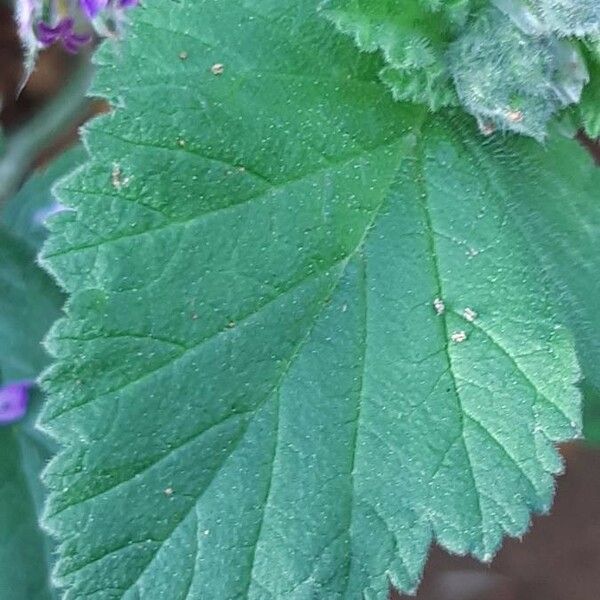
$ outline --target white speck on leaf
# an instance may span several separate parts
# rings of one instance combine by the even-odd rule
[[[436,297],[433,302],[433,306],[437,315],[441,315],[444,314],[446,306],[442,298]]]
[[[481,132],[484,136],[488,136],[492,135],[495,131],[496,129],[493,123],[483,122],[479,123],[479,128]]]
[[[466,320],[470,322],[474,322],[478,315],[476,311],[469,307],[466,307],[463,312],[463,315]]]
[[[115,189],[120,190],[131,182],[131,177],[124,177],[120,165],[117,163],[113,163],[113,167],[111,177],[112,184]]]
[[[458,332],[454,332],[451,336],[451,340],[455,343],[461,343],[467,340],[467,335],[465,331],[456,331]]]
[[[515,123],[521,122],[523,120],[524,116],[523,112],[519,110],[509,110],[506,114],[507,119],[512,122]]]

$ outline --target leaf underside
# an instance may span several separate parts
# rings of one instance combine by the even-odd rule
[[[519,184],[524,154],[539,197],[558,204],[565,198],[546,182],[546,170],[562,160],[563,147],[543,149],[528,141],[483,141],[463,120],[445,115],[429,119],[421,109],[395,103],[378,79],[378,57],[357,53],[352,43],[319,17],[313,0],[161,2],[139,9],[119,62],[104,47],[95,89],[120,108],[86,128],[90,162],[59,187],[60,200],[77,209],[55,217],[42,260],[71,294],[66,313],[46,342],[56,361],[43,383],[51,396],[40,421],[65,447],[44,474],[51,492],[44,521],[61,543],[55,580],[66,589],[65,599],[262,598],[386,599],[389,582],[404,590],[415,589],[432,538],[450,550],[490,559],[505,534],[522,535],[532,512],[548,510],[561,463],[552,444],[579,434],[579,373],[572,344],[556,315],[552,277],[532,271],[538,255],[530,246],[522,212],[534,199]],[[210,67],[224,65],[219,76]]]

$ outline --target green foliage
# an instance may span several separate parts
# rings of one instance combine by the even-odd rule
[[[77,166],[82,163],[85,157],[85,152],[82,147],[78,146],[65,152],[47,166],[32,175],[24,184],[20,191],[11,198],[2,208],[0,220],[13,236],[17,237],[29,247],[34,254],[38,252],[47,236],[47,230],[44,224],[45,219],[55,210],[56,204],[51,189],[54,184]],[[39,336],[34,336],[33,343],[38,344]]]
[[[583,369],[584,414],[585,436],[590,441],[600,443],[600,336],[600,314],[598,310],[598,299],[600,295],[600,204],[597,193],[600,188],[600,171],[581,150],[577,151],[570,142],[561,139],[553,141],[553,147],[562,157],[560,162],[525,163],[523,167],[527,173],[543,173],[543,181],[530,176],[518,183],[525,186],[531,201],[519,205],[528,239],[538,258],[537,264],[551,284],[556,305],[561,313],[563,322],[567,323],[575,335],[578,355]],[[552,188],[555,201],[550,202],[538,191],[542,186]]]
[[[51,586],[49,575],[51,544],[38,525],[38,516],[41,512],[43,500],[43,490],[39,480],[39,475],[51,452],[47,443],[34,428],[34,421],[39,405],[37,392],[25,421],[13,426],[0,426],[0,450],[2,458],[0,467],[0,597],[15,600],[51,600],[57,596]],[[0,236],[0,244],[4,245],[7,241]]]
[[[448,43],[466,22],[472,4],[472,0],[461,0],[449,2],[426,2],[422,0],[409,0],[400,5],[397,0],[329,0],[323,4],[323,12],[342,32],[352,35],[360,49],[370,53],[380,49],[385,57],[386,64],[381,71],[381,77],[390,87],[396,100],[411,101],[425,104],[434,110],[444,106],[457,104],[457,99],[445,61],[444,54]]]
[[[561,321],[567,324],[574,334],[585,381],[589,385],[600,390],[600,336],[600,316],[598,312],[598,299],[600,295],[600,278],[596,277],[600,269],[600,203],[597,198],[600,187],[600,171],[586,153],[568,140],[557,138],[548,143],[550,156],[524,154],[521,167],[528,176],[518,179],[519,187],[531,200],[518,206],[529,245],[536,251],[537,260],[536,264],[550,283],[555,304],[561,314]],[[552,189],[552,202],[539,190]],[[560,161],[551,160],[553,154],[561,157]]]
[[[576,41],[565,37],[599,35],[600,4],[594,0],[572,2],[509,0],[495,0],[492,7],[486,2],[427,3],[416,0],[401,5],[393,0],[362,1],[358,0],[327,0],[323,13],[343,32],[352,36],[360,49],[369,52],[380,51],[386,62],[379,75],[390,87],[396,100],[423,103],[433,110],[460,104],[478,120],[481,130],[488,134],[498,129],[518,132],[541,140],[546,137],[549,123],[566,107],[582,100],[582,90],[592,74],[592,83],[586,87],[580,117],[587,130],[593,133],[600,125],[597,65],[592,59],[587,65]]]
[[[49,186],[54,179],[74,164],[72,153],[43,174],[34,176],[3,210],[0,216],[0,374],[0,383],[4,382],[35,379],[47,362],[47,357],[41,346],[41,341],[52,322],[58,318],[63,297],[49,277],[35,264],[35,255],[43,236],[41,224],[36,220],[37,212],[51,204]],[[27,418],[11,426],[0,426],[0,570],[0,597],[12,600],[49,600],[57,597],[50,586],[49,567],[51,560],[51,543],[37,523],[45,496],[38,476],[55,447],[35,429],[34,424],[41,400],[40,393],[34,392]]]
[[[584,408],[584,427],[585,439],[590,443],[596,445],[600,445],[600,389],[595,388],[590,384],[585,381],[582,387],[585,399]]]
[[[64,448],[44,474],[51,492],[44,521],[61,543],[55,578],[73,599],[246,598],[386,599],[389,580],[404,590],[415,589],[432,538],[453,551],[490,559],[505,534],[523,535],[532,511],[548,511],[561,462],[552,444],[580,434],[579,373],[570,336],[560,325],[570,306],[557,291],[571,286],[561,254],[534,270],[545,247],[531,244],[530,216],[541,208],[556,230],[554,242],[570,246],[580,221],[554,221],[570,192],[574,167],[582,172],[590,164],[573,141],[550,141],[545,149],[530,140],[483,140],[464,120],[393,102],[377,75],[381,65],[376,55],[358,54],[350,42],[317,16],[313,0],[152,3],[140,10],[117,66],[108,46],[100,52],[96,90],[120,108],[87,127],[90,162],[60,186],[60,199],[77,210],[56,217],[42,260],[71,294],[66,318],[56,323],[47,344],[57,361],[44,378],[50,399],[40,420]],[[582,182],[580,203],[591,202],[598,186]]]

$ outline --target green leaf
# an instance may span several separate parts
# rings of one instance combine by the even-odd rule
[[[66,317],[55,326],[47,344],[57,360],[44,379],[50,395],[41,422],[64,446],[44,475],[51,490],[44,521],[61,542],[55,579],[67,589],[66,599],[251,598],[386,598],[389,581],[406,591],[415,588],[432,538],[450,550],[489,559],[505,534],[523,535],[533,511],[548,511],[561,462],[552,444],[580,433],[578,370],[572,344],[553,310],[552,286],[530,267],[538,258],[529,245],[517,207],[531,199],[516,183],[531,173],[519,170],[527,155],[557,165],[564,158],[531,142],[485,141],[462,120],[427,117],[421,109],[395,103],[377,79],[378,58],[362,53],[318,16],[311,0],[218,1],[153,3],[139,10],[118,64],[105,46],[95,89],[121,107],[86,128],[91,161],[59,188],[60,199],[77,210],[56,217],[42,259],[71,294]],[[535,191],[548,202],[563,199],[543,182]]]
[[[550,141],[547,148],[548,152],[532,154],[523,150],[523,162],[521,168],[528,173],[528,177],[516,179],[512,185],[511,195],[518,190],[529,199],[518,206],[523,229],[537,258],[536,264],[550,284],[555,305],[575,335],[577,349],[583,372],[583,385],[586,413],[586,437],[596,439],[599,426],[600,388],[600,314],[598,310],[598,299],[600,295],[600,220],[600,171],[586,152],[571,141],[559,137]],[[543,189],[552,189],[552,201],[548,201],[547,195],[539,192]]]
[[[323,5],[323,13],[342,32],[351,35],[360,49],[367,52],[382,51],[386,64],[381,71],[381,78],[389,85],[395,98],[402,101],[411,101],[425,104],[434,110],[444,106],[454,105],[458,102],[444,56],[449,42],[466,21],[473,2],[469,0],[456,0],[449,2],[410,0],[400,3],[395,0],[327,0]]]
[[[63,296],[48,275],[36,265],[35,254],[43,236],[42,228],[36,217],[37,212],[51,202],[49,188],[53,180],[74,164],[72,158],[75,153],[71,153],[42,175],[35,175],[4,208],[0,216],[0,373],[0,381],[34,380],[47,364],[47,356],[41,345],[42,338],[60,313]],[[11,426],[0,426],[0,571],[0,597],[15,600],[49,600],[56,597],[50,583],[49,568],[51,563],[52,545],[48,537],[40,529],[38,522],[45,494],[38,476],[55,449],[54,445],[37,431],[34,425],[41,401],[41,394],[34,392],[30,401],[30,407],[25,420]]]
[[[26,243],[36,254],[40,248],[47,235],[47,230],[44,223],[56,209],[56,202],[51,191],[55,182],[71,171],[84,160],[85,152],[81,146],[77,146],[60,155],[45,168],[38,171],[26,181],[20,191],[11,198],[2,208],[0,219],[13,235],[18,237]]]
[[[50,600],[56,597],[50,583],[49,571],[52,548],[50,541],[39,527],[38,520],[43,501],[43,491],[38,477],[50,454],[51,450],[47,443],[34,428],[34,421],[39,405],[38,394],[30,403],[30,412],[25,421],[13,426],[0,426],[0,450],[2,457],[0,467],[0,597],[18,600]]]
[[[37,264],[36,255],[46,235],[43,219],[54,203],[50,189],[54,182],[74,167],[82,158],[82,149],[78,148],[66,153],[46,170],[32,176],[23,187],[2,209],[0,216],[0,278],[2,293],[0,297],[0,338],[2,342],[0,353],[0,369],[5,380],[35,379],[48,362],[48,356],[40,343],[53,322],[58,318],[64,297],[50,277]]]
[[[497,129],[515,131],[541,140],[545,137],[548,123],[563,107],[579,102],[588,74],[585,63],[576,43],[558,38],[555,28],[543,26],[533,11],[538,11],[554,23],[562,13],[553,15],[544,7],[531,7],[518,0],[496,0],[496,5],[482,8],[483,2],[466,1],[443,3],[414,0],[400,4],[394,0],[327,0],[323,5],[323,12],[341,32],[351,35],[360,49],[369,52],[381,51],[386,63],[379,76],[391,89],[395,99],[426,104],[433,110],[460,104],[478,120],[481,130],[488,133]],[[591,21],[593,16],[579,6],[563,25],[579,32],[583,25],[586,33],[592,31]],[[589,121],[591,99],[587,99],[584,120]]]
[[[38,526],[38,516],[42,502],[42,490],[39,476],[42,467],[50,455],[50,447],[34,429],[33,423],[39,402],[37,395],[26,421],[12,426],[0,426],[0,535],[0,596],[17,600],[46,600],[54,597],[49,581],[50,544]],[[0,298],[0,369],[5,382],[36,378],[46,359],[40,344],[43,335],[58,316],[62,297],[50,279],[34,262],[34,255],[24,243],[0,228],[0,283],[2,291]]]
[[[583,381],[582,388],[584,395],[584,432],[586,441],[596,445],[600,445],[600,390],[592,386],[587,381]]]

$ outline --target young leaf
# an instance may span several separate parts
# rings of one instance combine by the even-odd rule
[[[36,265],[35,254],[43,238],[43,228],[37,217],[40,211],[51,204],[50,185],[59,176],[74,165],[73,159],[74,153],[69,153],[43,174],[35,175],[4,208],[0,216],[0,383],[35,379],[48,361],[40,342],[53,321],[57,319],[64,298],[47,274]],[[15,600],[47,600],[55,598],[55,592],[50,585],[51,542],[39,527],[38,520],[44,498],[44,491],[39,480],[40,472],[54,450],[54,444],[36,431],[34,424],[40,403],[40,393],[31,390],[27,416],[21,421],[12,425],[0,425],[0,551],[0,597]]]
[[[457,104],[457,99],[444,56],[449,42],[466,21],[472,4],[471,0],[456,0],[441,3],[433,1],[409,0],[401,4],[394,0],[328,0],[322,4],[323,14],[334,23],[339,30],[352,36],[360,49],[367,52],[382,51],[386,64],[381,71],[381,78],[388,84],[397,100],[411,101],[425,104],[434,110],[444,106]]]
[[[552,443],[579,434],[578,370],[572,345],[553,311],[551,290],[531,267],[535,260],[516,207],[530,200],[512,181],[531,175],[520,171],[524,153],[546,153],[539,146],[485,141],[460,119],[427,119],[420,109],[395,103],[377,80],[378,59],[362,54],[318,17],[312,0],[206,2],[154,3],[140,10],[118,66],[105,46],[95,89],[121,107],[87,127],[90,163],[61,186],[60,199],[77,210],[57,216],[43,259],[71,294],[66,317],[55,326],[47,344],[58,360],[44,379],[50,397],[41,422],[65,447],[44,475],[51,490],[45,521],[61,542],[55,577],[69,598],[354,598],[385,599],[389,582],[405,590],[414,589],[433,537],[448,549],[489,559],[505,534],[522,535],[532,511],[548,510],[560,461]],[[554,187],[542,185],[535,192],[553,202]],[[548,165],[563,158],[550,152]]]

